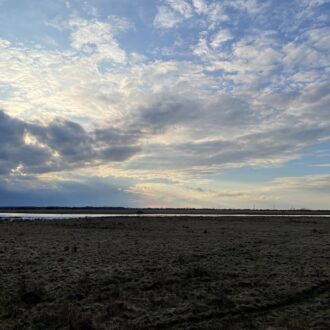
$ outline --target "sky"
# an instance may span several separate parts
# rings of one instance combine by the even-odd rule
[[[330,0],[103,0],[0,0],[0,206],[21,205],[160,207],[245,208],[297,208],[330,209]]]

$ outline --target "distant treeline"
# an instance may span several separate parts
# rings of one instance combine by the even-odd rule
[[[46,210],[52,209],[50,210],[63,209],[127,209],[124,207],[96,207],[90,206],[76,207],[72,207],[66,206],[68,207],[58,206],[47,206],[43,207],[37,206],[0,206],[0,210],[6,209],[7,210],[37,210],[41,209]]]
[[[330,214],[330,210],[312,210],[304,208],[298,209],[234,209],[188,208],[131,208],[118,206],[114,207],[105,206],[101,207],[86,206],[82,207],[76,207],[48,206],[44,207],[34,206],[4,206],[0,208],[0,212],[11,212],[50,213],[107,213],[111,214],[115,213],[126,214],[140,213],[153,214],[223,214],[273,214],[277,215],[294,214]]]

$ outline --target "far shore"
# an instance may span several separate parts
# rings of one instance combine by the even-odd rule
[[[330,214],[330,210],[320,210],[298,209],[223,209],[209,209],[187,208],[144,208],[100,207],[0,207],[0,213],[27,213],[60,214],[156,214],[188,214],[234,214],[277,215],[321,215]]]

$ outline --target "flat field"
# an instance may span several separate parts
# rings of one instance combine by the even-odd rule
[[[87,330],[92,329],[273,329],[330,329],[330,218],[251,217],[219,218],[197,217],[140,217],[107,218],[86,220],[33,221],[0,221],[0,330],[55,329]]]

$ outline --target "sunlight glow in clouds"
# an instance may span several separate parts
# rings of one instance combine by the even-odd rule
[[[123,205],[128,206],[251,207],[255,204],[259,207],[296,207],[329,208],[330,192],[330,124],[330,2],[326,0],[304,1],[213,0],[109,1],[71,1],[0,0],[0,188],[1,204]]]

